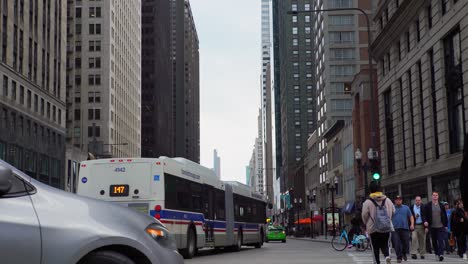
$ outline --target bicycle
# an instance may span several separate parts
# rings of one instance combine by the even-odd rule
[[[332,246],[335,250],[340,251],[346,250],[345,249],[349,246],[347,245],[351,245],[355,246],[357,251],[364,251],[368,249],[370,244],[370,240],[364,235],[358,235],[354,234],[353,239],[351,242],[349,242],[348,233],[346,230],[346,225],[344,225],[342,230],[339,236],[334,235],[331,241]]]

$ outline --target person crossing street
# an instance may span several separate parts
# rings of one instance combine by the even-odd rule
[[[422,203],[422,199],[420,196],[416,196],[414,205],[410,207],[412,214],[414,218],[415,227],[412,233],[411,254],[412,259],[417,259],[417,254],[419,253],[421,259],[425,259],[426,247],[426,234],[424,226],[425,215],[423,210],[424,206]]]
[[[395,212],[392,219],[392,222],[395,230],[392,234],[392,241],[394,249],[397,256],[397,263],[401,263],[402,260],[407,261],[407,254],[409,253],[410,231],[414,230],[414,219],[410,209],[407,205],[402,204],[402,197],[398,195],[395,200]]]
[[[384,254],[386,264],[391,264],[391,258],[389,252],[389,247],[390,233],[394,230],[393,225],[391,220],[395,211],[395,208],[390,200],[382,193],[380,185],[376,182],[372,181],[369,186],[369,189],[371,193],[369,198],[363,203],[362,216],[363,221],[366,225],[366,230],[370,235],[372,248],[374,253],[374,263],[380,264],[380,251]]]
[[[427,231],[430,232],[432,239],[433,249],[436,256],[440,261],[444,261],[444,239],[446,234],[448,230],[448,222],[447,215],[445,211],[445,207],[439,202],[439,192],[432,192],[432,201],[426,204],[424,208],[424,214],[426,217],[424,224]]]

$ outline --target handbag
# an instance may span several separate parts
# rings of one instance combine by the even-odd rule
[[[450,237],[448,242],[450,247],[454,247],[456,243],[455,237],[453,233],[450,233]]]

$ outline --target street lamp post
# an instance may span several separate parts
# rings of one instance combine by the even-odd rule
[[[329,181],[327,181],[327,189],[331,192],[332,208],[331,207],[332,213],[332,221],[333,231],[333,235],[336,235],[335,215],[335,207],[334,194],[336,190],[337,192],[338,186],[338,182],[336,176],[334,179],[334,184],[331,185]]]
[[[364,197],[367,197],[368,195],[368,182],[367,173],[368,167],[367,162],[362,163],[362,153],[358,147],[355,153],[355,158],[357,162],[358,172],[360,176],[362,170],[364,173]]]

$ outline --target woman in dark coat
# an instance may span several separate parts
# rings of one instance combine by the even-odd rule
[[[465,211],[463,206],[463,202],[461,199],[457,201],[455,210],[452,213],[451,220],[452,230],[457,239],[458,251],[458,255],[462,258],[467,259],[466,250],[467,249],[466,244],[466,234],[467,236],[466,230],[467,232],[468,219],[465,214]]]

